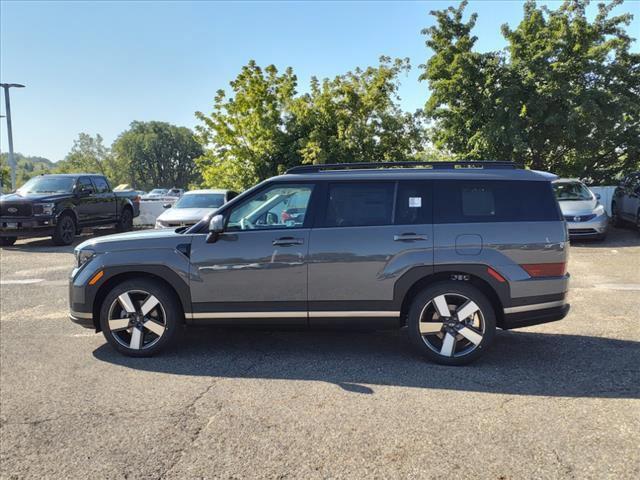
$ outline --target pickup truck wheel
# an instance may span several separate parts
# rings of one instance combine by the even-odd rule
[[[143,357],[150,356],[165,348],[176,338],[181,319],[183,314],[175,295],[164,285],[156,281],[148,279],[132,279],[119,284],[105,297],[100,310],[100,325],[106,339],[116,350],[125,355],[135,357]]]
[[[3,246],[11,246],[16,242],[17,238],[18,237],[0,237],[0,245]]]
[[[125,208],[122,212],[121,218],[116,227],[119,232],[123,232],[130,231],[133,226],[133,214],[131,208]]]
[[[75,220],[70,214],[63,214],[59,219],[56,225],[54,233],[52,237],[54,244],[62,246],[73,244],[77,228]]]
[[[483,354],[492,341],[496,330],[495,314],[492,306],[484,294],[471,285],[460,282],[443,282],[428,287],[415,297],[410,308],[408,319],[409,336],[416,349],[430,360],[446,365],[463,365],[471,362]]]

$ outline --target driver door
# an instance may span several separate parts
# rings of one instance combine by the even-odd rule
[[[246,321],[254,322],[260,318],[262,322],[292,324],[307,324],[307,262],[310,228],[308,210],[314,188],[312,184],[293,184],[273,183],[255,193],[225,212],[226,230],[212,243],[207,243],[207,234],[195,235],[191,247],[191,295],[194,321],[204,320],[231,323]]]

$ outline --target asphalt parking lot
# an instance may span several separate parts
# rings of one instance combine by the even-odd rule
[[[605,243],[575,243],[570,254],[572,312],[564,321],[511,332],[499,332],[491,352],[472,366],[453,368],[430,364],[413,354],[403,331],[385,332],[190,329],[172,351],[152,359],[130,359],[115,353],[101,337],[67,321],[67,276],[73,265],[72,247],[53,247],[47,239],[20,241],[13,247],[0,250],[0,477],[5,478],[312,478],[640,478],[640,234],[631,230],[613,230]]]

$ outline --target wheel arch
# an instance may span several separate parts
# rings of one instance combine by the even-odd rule
[[[399,280],[396,287],[396,300],[400,306],[401,325],[405,325],[411,303],[417,294],[431,285],[446,281],[459,281],[474,286],[484,294],[493,306],[498,326],[502,325],[504,317],[504,303],[508,297],[508,286],[506,281],[499,283],[487,274],[481,272],[487,272],[487,265],[473,265],[465,266],[449,265],[429,273],[424,271],[410,282],[405,282],[404,286]]]
[[[159,282],[169,289],[175,296],[178,301],[183,313],[182,323],[185,323],[184,313],[190,310],[190,300],[186,304],[184,296],[171,282],[166,279],[167,277],[156,272],[152,272],[140,270],[133,270],[114,274],[101,284],[95,294],[92,304],[92,313],[93,321],[96,331],[101,331],[100,322],[100,311],[103,301],[112,289],[123,282],[134,279],[147,279]]]

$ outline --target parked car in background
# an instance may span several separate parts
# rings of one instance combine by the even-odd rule
[[[236,193],[228,190],[205,189],[207,190],[196,190],[187,192],[173,204],[165,204],[164,206],[167,210],[157,218],[155,228],[174,228],[194,225],[204,217],[210,214],[237,195]]]
[[[59,174],[57,175],[40,175],[32,178],[14,193],[0,196],[0,241],[3,246],[13,245],[17,238],[51,236],[56,245],[69,245],[84,227],[115,225],[120,232],[132,229],[133,218],[139,215],[139,204],[140,198],[135,191],[113,192],[105,176],[94,174]]]
[[[170,189],[169,189],[166,195],[166,196],[171,197],[181,197],[183,194],[184,196],[185,191],[184,189],[174,188]]]
[[[566,271],[569,246],[566,227],[548,177],[505,162],[409,162],[396,164],[355,164],[302,166],[265,181],[227,203],[189,229],[161,229],[90,239],[76,248],[76,266],[70,277],[70,320],[97,331],[102,330],[107,341],[121,353],[133,356],[151,356],[172,343],[183,324],[280,324],[315,327],[346,325],[374,328],[407,328],[410,341],[426,358],[448,365],[463,365],[481,356],[492,342],[497,327],[508,329],[561,320],[568,312],[567,294],[569,277]],[[282,214],[291,208],[299,209],[294,217]],[[523,340],[516,348],[526,348]]]
[[[168,189],[158,188],[157,189],[153,189],[147,194],[142,197],[143,200],[157,200],[162,198],[166,196],[169,191]]]
[[[583,183],[576,179],[557,179],[552,184],[563,215],[567,223],[570,239],[596,239],[601,240],[605,238],[608,230],[609,219],[604,206],[599,202],[600,196],[595,194]]]
[[[616,226],[621,226],[626,222],[634,224],[639,231],[640,229],[640,172],[634,172],[624,178],[614,192],[612,203],[612,223]]]

